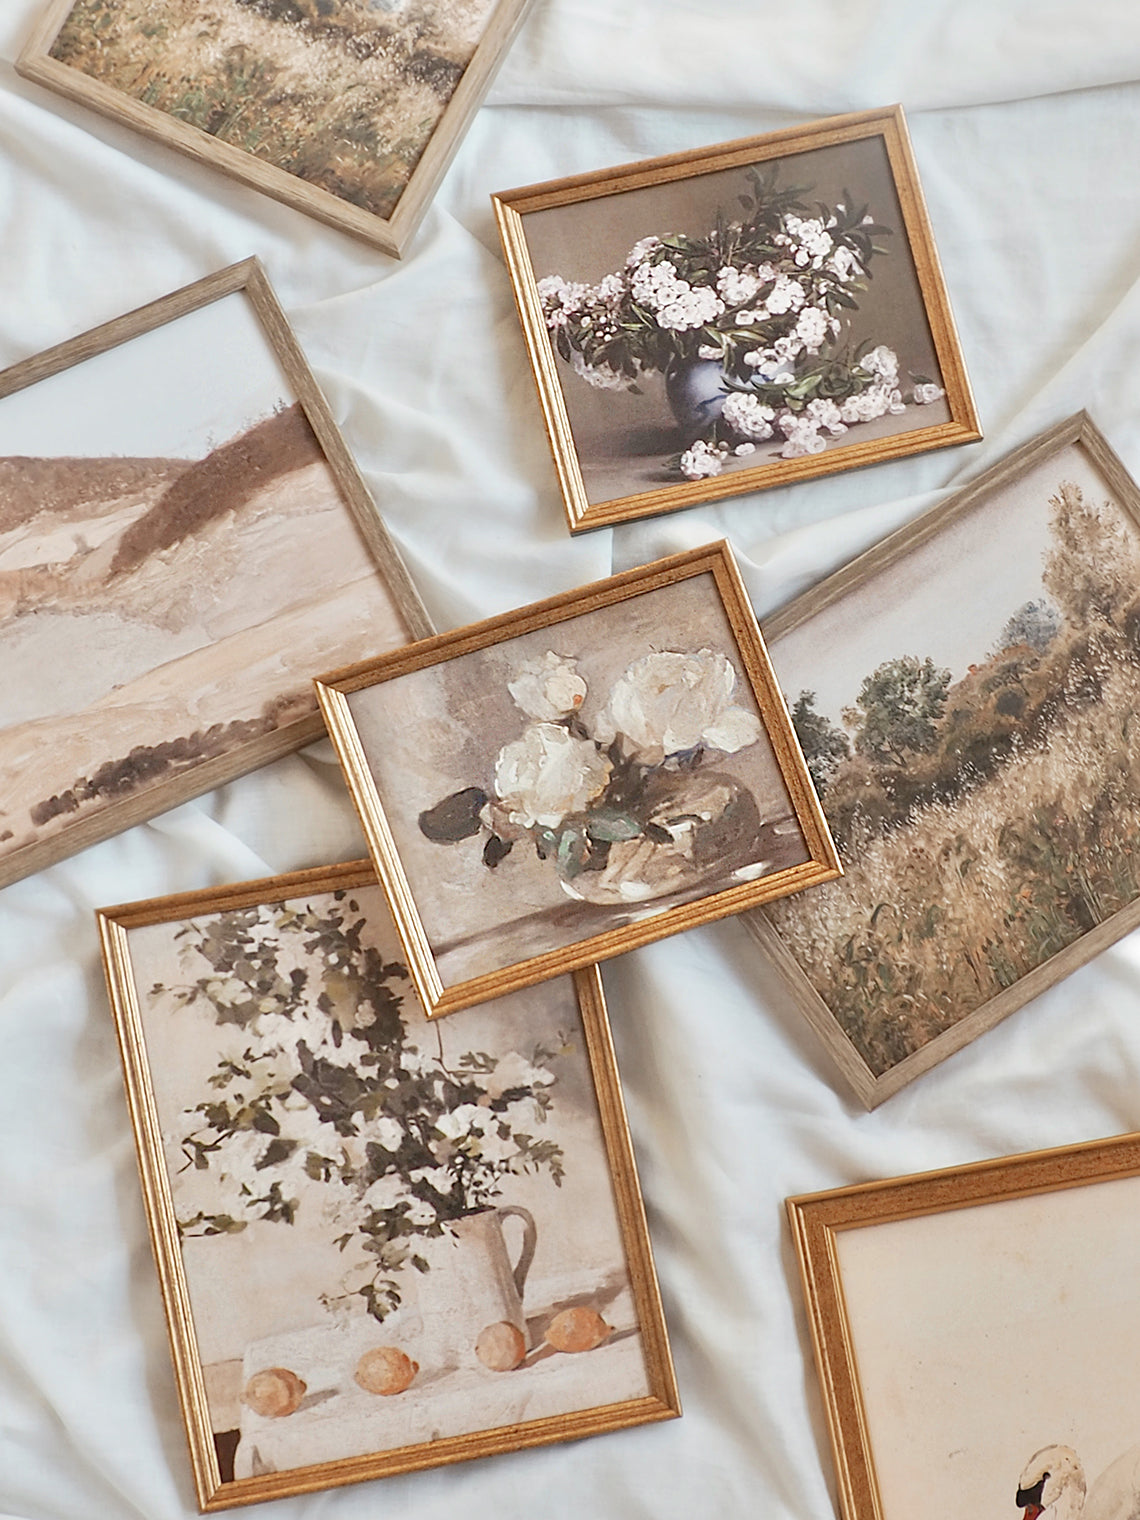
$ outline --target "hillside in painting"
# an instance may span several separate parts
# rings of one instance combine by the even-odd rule
[[[295,405],[276,412],[199,459],[0,459],[0,664],[0,849],[6,854],[59,829],[66,820],[114,801],[315,711],[309,678],[325,668],[389,647],[402,636],[387,593],[302,410]]]

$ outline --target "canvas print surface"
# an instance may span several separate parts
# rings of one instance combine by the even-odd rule
[[[1135,1416],[1135,1369],[1140,1351],[1140,1321],[1132,1288],[1140,1255],[1140,1179],[1131,1178],[835,1233],[835,1238],[884,1520],[899,1520],[929,1508],[933,1492],[950,1512],[986,1520],[1030,1519],[1134,1514],[1140,1498],[1140,1459]]]
[[[390,217],[485,30],[497,0],[272,0],[77,0],[50,49],[52,58],[114,89],[382,218]]]
[[[0,399],[0,848],[0,857],[49,838],[74,823],[314,712],[311,674],[333,660],[378,652],[406,641],[407,631],[311,428],[244,295],[237,292]]]
[[[131,929],[128,941],[197,1347],[224,1477],[250,1478],[644,1398],[650,1385],[581,1009],[570,977],[428,1024],[412,992],[382,893],[369,887],[322,892]]]
[[[871,1070],[880,1075],[1137,899],[1140,666],[1140,537],[1134,517],[1118,504],[1086,449],[1072,442],[1019,476],[771,642],[771,655],[847,872],[843,879],[764,909],[787,947]]]
[[[448,986],[805,861],[810,855],[711,573],[706,572],[351,692],[347,700],[442,980]]]
[[[594,503],[898,434],[950,420],[942,378],[884,140],[872,137],[524,214],[522,222],[587,498]]]

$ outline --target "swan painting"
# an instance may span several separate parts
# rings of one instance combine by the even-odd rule
[[[1047,1520],[1140,1520],[1140,1447],[1133,1448],[1110,1464],[1087,1492],[1084,1469],[1075,1451],[1065,1445],[1052,1445],[1042,1449],[1029,1459],[1019,1481],[1015,1503],[1024,1510],[1023,1520],[1034,1520],[1047,1513]]]

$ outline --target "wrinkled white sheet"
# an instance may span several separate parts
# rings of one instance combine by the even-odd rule
[[[404,262],[395,262],[16,78],[11,65],[37,10],[36,0],[4,0],[0,8],[0,364],[10,363],[253,252],[261,256],[435,620],[451,627],[714,536],[734,542],[762,615],[1048,424],[1086,406],[1133,471],[1140,471],[1140,82],[1140,11],[1133,0],[815,0],[779,7],[729,0],[538,0]],[[1140,948],[1126,940],[869,1116],[852,1103],[743,928],[729,920],[609,963],[605,977],[686,1415],[682,1421],[266,1506],[276,1516],[612,1520],[753,1516],[822,1520],[833,1512],[831,1468],[782,1205],[785,1194],[1097,1136],[1140,1125]],[[905,105],[987,441],[569,540],[489,207],[489,191],[899,100]],[[0,892],[0,1516],[8,1520],[170,1520],[196,1512],[92,919],[93,907],[361,855],[363,845],[328,746],[318,745]]]

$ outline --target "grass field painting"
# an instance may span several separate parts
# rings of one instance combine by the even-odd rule
[[[1140,532],[1085,448],[1072,442],[950,519],[942,532],[915,535],[912,545],[773,642],[772,658],[846,869],[844,878],[764,909],[797,964],[877,1078],[1140,898]]]
[[[488,24],[496,0],[77,0],[50,49],[53,59],[377,216],[390,217]]]

